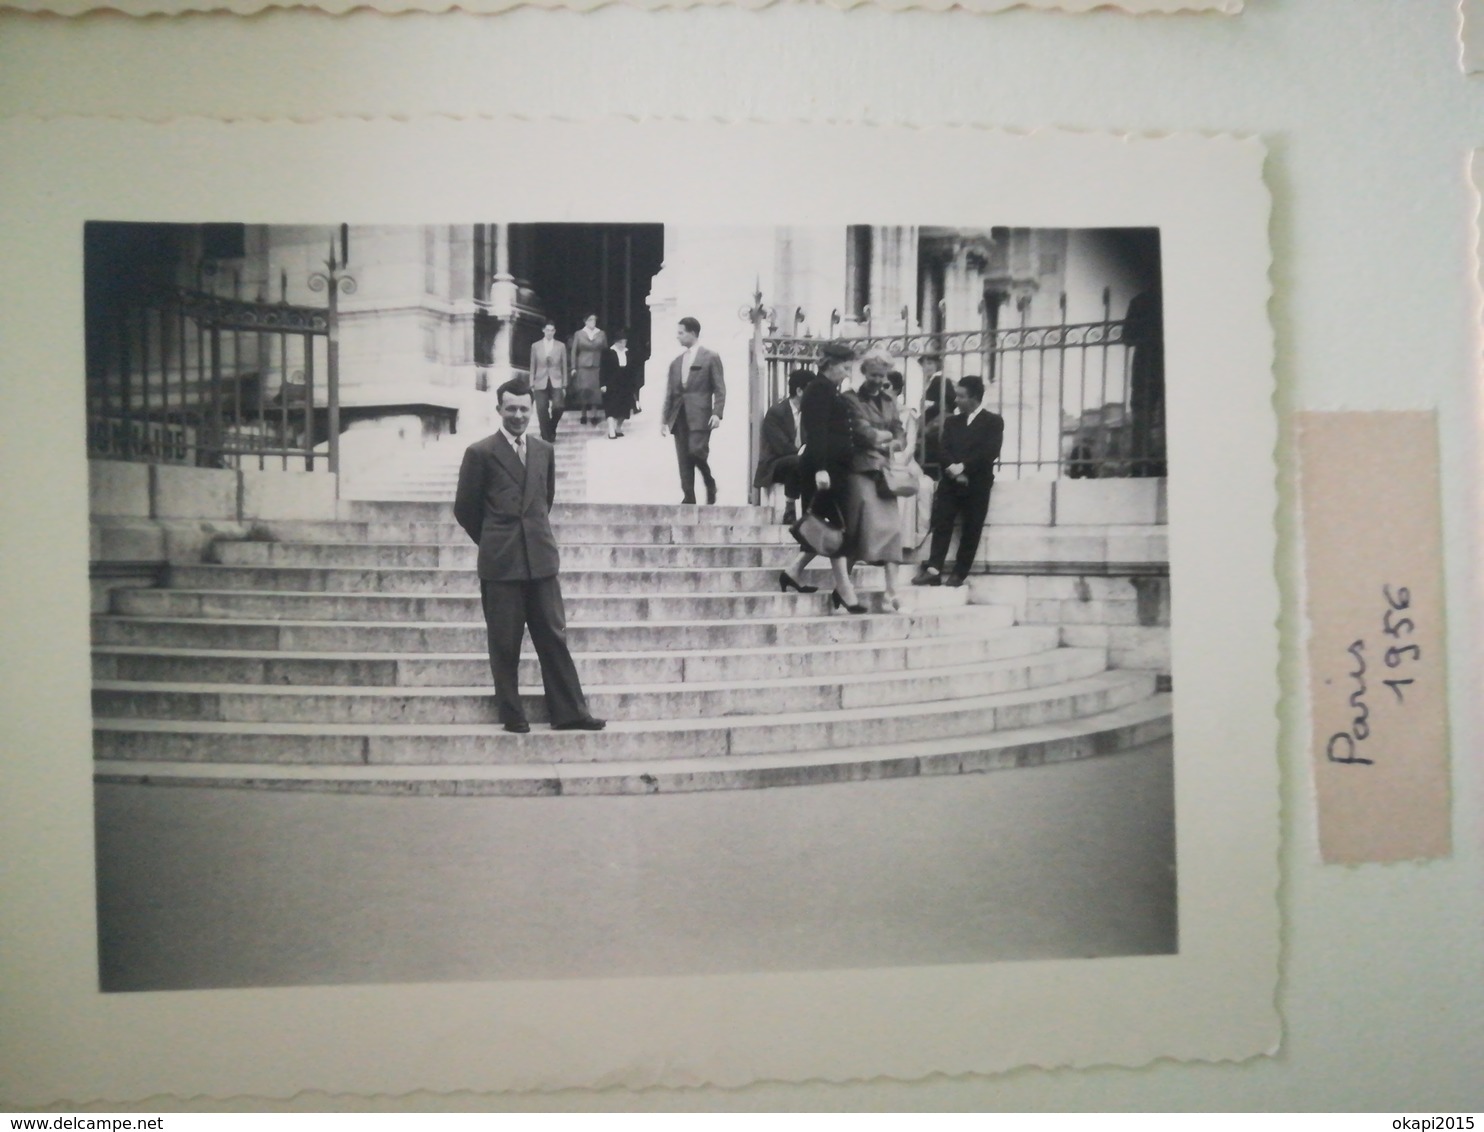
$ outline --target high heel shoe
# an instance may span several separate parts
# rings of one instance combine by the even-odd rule
[[[818,592],[818,586],[805,585],[797,581],[785,571],[780,571],[779,580],[780,592],[787,592],[790,588],[802,594],[810,594]]]
[[[897,595],[893,594],[884,595],[884,605],[893,612],[900,612],[901,608],[901,600]]]
[[[848,604],[842,599],[837,591],[832,591],[831,596],[831,600],[832,608],[843,608],[848,612],[854,614],[863,614],[867,612],[867,607],[863,604]]]

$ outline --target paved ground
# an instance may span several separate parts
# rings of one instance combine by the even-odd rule
[[[96,791],[103,988],[119,990],[623,975],[907,965],[1171,952],[1176,946],[1171,748],[1168,741],[1139,751],[1076,763],[988,774],[664,797],[428,799],[110,786]]]

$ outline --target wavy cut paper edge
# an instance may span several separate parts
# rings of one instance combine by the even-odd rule
[[[793,3],[797,0],[464,0],[460,3],[410,0],[331,0],[278,2],[274,0],[113,0],[104,3],[91,0],[0,0],[0,10],[71,17],[107,11],[133,17],[159,16],[211,12],[253,15],[272,10],[308,9],[336,16],[366,11],[386,14],[459,12],[475,15],[499,14],[524,7],[585,13],[608,7],[630,7],[645,11],[680,10],[701,7],[734,7],[757,10]],[[801,0],[805,3],[847,10],[862,7],[899,11],[962,11],[983,15],[1021,9],[1082,13],[1110,11],[1133,15],[1204,13],[1232,16],[1242,13],[1244,0],[1017,0]]]

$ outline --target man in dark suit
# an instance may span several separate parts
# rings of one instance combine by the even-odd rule
[[[679,320],[677,338],[683,352],[671,363],[661,422],[661,437],[673,432],[683,494],[682,503],[696,504],[694,474],[699,470],[706,489],[708,504],[715,504],[717,496],[716,482],[709,467],[709,441],[711,433],[721,422],[726,396],[721,358],[698,344],[700,323],[691,316]]]
[[[790,372],[788,382],[788,395],[766,410],[760,429],[759,458],[752,486],[766,492],[781,486],[788,502],[782,521],[791,524],[796,518],[795,503],[800,493],[798,481],[798,452],[801,445],[801,397],[804,389],[816,376],[812,370],[801,369]]]
[[[549,443],[554,441],[557,427],[564,411],[564,387],[568,365],[567,346],[556,338],[556,325],[549,321],[543,326],[543,337],[532,345],[529,361],[530,388],[533,393],[541,438]]]
[[[605,722],[591,717],[566,640],[564,608],[558,576],[559,552],[548,518],[555,491],[554,449],[547,441],[525,435],[532,411],[532,393],[526,382],[518,379],[502,384],[497,393],[502,429],[466,449],[453,510],[457,521],[479,548],[477,564],[499,718],[506,731],[523,734],[530,730],[519,695],[518,672],[521,643],[528,624],[539,662],[550,721],[554,730],[601,730]]]
[[[930,556],[912,580],[914,585],[944,585],[942,572],[956,522],[963,522],[954,573],[945,581],[948,586],[964,585],[979,546],[994,479],[993,470],[1003,443],[1004,423],[1001,416],[983,408],[984,382],[979,376],[966,376],[957,385],[958,412],[944,421],[941,439],[942,475],[935,492],[930,522],[932,534]]]

